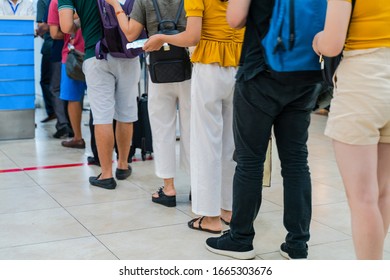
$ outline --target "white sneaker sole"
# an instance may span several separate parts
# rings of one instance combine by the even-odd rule
[[[243,252],[232,251],[222,250],[216,249],[211,247],[206,244],[205,243],[206,248],[210,251],[216,254],[217,254],[230,257],[237,259],[245,260],[254,259],[256,255],[255,251],[254,250]]]
[[[291,260],[291,259],[288,254],[288,253],[285,252],[281,249],[279,249],[279,251],[282,257],[284,257],[286,259]]]
[[[281,249],[279,249],[279,251],[282,257],[283,257],[289,260],[307,260],[307,258],[303,258],[295,259],[290,258],[290,257],[287,252],[285,252]]]

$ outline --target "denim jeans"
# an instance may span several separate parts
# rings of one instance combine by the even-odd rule
[[[281,164],[281,174],[283,178],[284,198],[284,213],[283,222],[287,231],[286,242],[291,249],[306,249],[306,243],[310,237],[309,230],[312,210],[311,203],[311,179],[307,160],[308,154],[307,148],[308,130],[310,122],[310,115],[316,103],[317,95],[314,90],[315,86],[288,86],[281,84],[269,77],[268,72],[263,72],[248,81],[237,80],[235,90],[233,124],[237,166],[234,177],[233,188],[233,214],[231,224],[231,235],[233,239],[243,244],[252,245],[255,233],[253,225],[261,205],[263,167],[269,138],[273,127],[274,136]]]

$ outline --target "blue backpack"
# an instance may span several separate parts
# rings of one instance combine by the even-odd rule
[[[143,52],[142,48],[128,49],[126,48],[126,44],[129,43],[125,35],[120,28],[114,8],[110,5],[104,0],[97,0],[98,7],[100,14],[102,23],[103,35],[102,39],[96,44],[95,50],[95,54],[97,59],[106,59],[109,52],[113,57],[124,58],[133,58],[139,56]],[[126,0],[122,7],[123,10],[128,17],[132,11],[133,5],[135,0]],[[143,39],[147,37],[145,31],[143,31],[138,39]]]
[[[321,68],[318,55],[312,50],[312,42],[315,35],[319,32],[323,30],[325,20],[327,4],[327,0],[275,0],[272,16],[269,29],[262,41],[264,52],[265,60],[271,74],[274,78],[282,83],[290,85],[301,85],[317,83],[322,80]]]

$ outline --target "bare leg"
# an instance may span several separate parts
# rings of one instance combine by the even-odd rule
[[[176,191],[174,185],[174,178],[165,178],[163,179],[164,183],[164,187],[163,192],[168,196],[174,196],[176,195]],[[158,194],[156,191],[152,196],[156,198],[160,196]]]
[[[379,191],[377,175],[378,152],[377,145],[350,145],[335,141],[333,143],[337,161],[343,180],[351,212],[352,230],[355,252],[358,259],[382,259],[385,234],[381,211],[379,208]]]
[[[378,146],[378,171],[379,193],[379,206],[382,216],[384,228],[384,233],[386,237],[389,228],[390,218],[390,175],[389,171],[390,161],[390,144],[381,144],[381,142]]]
[[[232,211],[227,210],[223,209],[221,209],[221,219],[224,219],[222,220],[228,223],[230,223],[232,215]]]
[[[81,125],[81,118],[82,112],[81,103],[78,101],[68,101],[68,112],[73,132],[74,132],[74,140],[81,140],[82,138]]]
[[[120,169],[128,169],[128,157],[130,150],[131,141],[133,133],[133,123],[126,123],[117,121],[116,124],[116,135],[115,135],[117,143],[118,149],[118,160],[117,167]]]
[[[114,137],[112,124],[95,124],[95,134],[96,142],[98,150],[100,164],[101,166],[102,174],[99,179],[107,179],[113,177],[112,170],[112,157],[114,145]]]

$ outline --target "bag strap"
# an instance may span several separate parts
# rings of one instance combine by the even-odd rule
[[[357,0],[352,0],[351,3],[352,7],[351,12],[350,19],[348,27],[349,30],[349,26],[352,18],[355,5],[356,1]]]
[[[176,16],[174,22],[176,26],[177,24],[179,19],[184,6],[184,0],[181,0],[180,4],[179,5],[178,12],[177,10]],[[153,2],[154,7],[156,11],[157,18],[159,22],[160,23],[162,23],[163,22],[159,8],[157,1],[158,0],[152,0]]]
[[[123,9],[125,13],[128,18],[130,17],[130,14],[127,14],[128,11],[130,6],[133,6],[134,2],[135,1],[126,0],[124,4],[122,5],[121,3],[122,9]]]
[[[349,32],[349,28],[352,18],[354,9],[356,1],[357,0],[352,0],[351,5],[352,3],[352,6],[350,18],[348,26],[347,37]]]
[[[179,20],[180,16],[184,6],[184,0],[181,0],[176,16],[175,20],[175,24],[177,24]]]
[[[293,46],[294,48],[295,38],[295,10],[294,12],[295,6],[295,2],[294,0],[290,0],[290,7],[289,11],[290,19],[290,28],[289,45],[289,50],[292,50]]]

